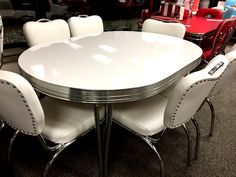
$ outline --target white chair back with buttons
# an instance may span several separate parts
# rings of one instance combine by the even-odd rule
[[[73,37],[80,36],[97,33],[100,33],[104,31],[103,21],[101,17],[97,15],[88,16],[86,15],[80,15],[76,17],[70,17],[68,20],[69,27],[71,32],[71,36]]]
[[[210,93],[206,101],[210,108],[211,114],[211,122],[210,131],[209,135],[211,136],[213,135],[215,120],[215,112],[214,105],[212,103],[210,98],[214,96],[220,92],[226,84],[227,82],[236,70],[236,49],[234,46],[233,49],[224,56],[229,59],[228,60],[229,63],[225,71],[222,75],[217,82],[215,86]],[[211,60],[209,64],[213,62],[215,62]]]
[[[152,19],[148,19],[146,20],[145,20],[142,26],[142,32],[150,32],[154,33],[163,34],[176,37],[183,38],[185,34],[186,30],[185,26],[183,24],[179,23],[167,23],[160,21]]]
[[[159,94],[156,95],[149,98],[133,102],[127,103],[118,104],[114,106],[114,112],[113,116],[114,120],[125,127],[141,137],[144,141],[148,143],[151,148],[155,151],[159,160],[160,166],[160,176],[164,177],[164,169],[162,160],[154,145],[152,143],[157,141],[153,136],[161,132],[167,128],[171,128],[172,129],[181,126],[183,127],[187,136],[188,142],[188,165],[190,165],[191,159],[191,146],[190,135],[189,131],[185,125],[185,123],[192,119],[194,121],[193,117],[204,101],[216,83],[217,79],[221,76],[228,64],[228,60],[225,56],[221,55],[215,58],[213,62],[207,65],[207,67],[197,72],[192,73],[182,78],[172,90],[169,97]],[[197,124],[195,121],[195,125]],[[152,136],[151,138],[148,137]]]
[[[219,55],[214,58],[213,62],[209,63],[205,68],[197,72],[192,73],[186,76],[180,80],[173,90],[169,98],[168,103],[165,110],[164,123],[166,127],[171,128],[175,128],[180,126],[184,123],[190,120],[193,116],[196,113],[215,85],[219,77],[221,76],[228,64],[228,60],[224,55]]]
[[[34,90],[30,84],[24,78],[17,74],[5,71],[0,71],[0,101],[0,114],[3,119],[10,125],[14,128],[26,134],[32,135],[36,135],[40,134],[43,128],[44,124],[44,113],[42,107]]]
[[[23,26],[23,31],[27,42],[30,47],[40,43],[53,41],[55,40],[66,39],[70,38],[70,32],[69,27],[66,21],[61,19],[58,19],[50,21],[51,20],[45,19],[41,19],[37,21],[32,21],[26,22]]]
[[[225,55],[228,58],[229,62],[229,63],[225,71],[222,75],[217,82],[216,86],[213,88],[212,92],[211,92],[209,97],[211,97],[215,95],[222,90],[222,89],[225,85],[226,83],[236,70],[236,49],[233,50],[229,52]],[[211,61],[210,62],[211,64]]]
[[[44,171],[43,177],[46,177],[49,170],[52,164],[56,158],[65,148],[76,140],[80,136],[84,135],[95,127],[95,122],[94,113],[91,105],[72,102],[57,99],[46,96],[39,101],[39,99],[30,83],[24,78],[18,74],[7,71],[0,70],[0,120],[2,120],[12,127],[16,131],[11,140],[8,153],[8,159],[10,163],[10,154],[12,146],[16,138],[16,136],[19,132],[33,136],[38,136],[41,143],[46,150],[51,151],[55,153],[48,162]],[[104,116],[104,110],[102,107],[98,107],[101,118],[101,120]],[[101,142],[98,138],[98,141],[101,145]],[[47,144],[48,141],[53,143]]]

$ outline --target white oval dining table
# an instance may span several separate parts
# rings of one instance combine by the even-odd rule
[[[167,88],[177,80],[198,66],[201,60],[202,51],[200,47],[191,42],[178,38],[159,34],[142,32],[128,31],[112,31],[92,35],[49,42],[37,45],[28,49],[21,54],[18,60],[22,75],[31,83],[36,90],[47,95],[61,99],[78,102],[94,104],[94,108],[98,141],[100,140],[98,105],[105,104],[108,110],[105,148],[99,144],[100,172],[100,176],[107,176],[107,162],[110,137],[110,131],[112,119],[112,104],[116,103],[132,101],[143,99],[157,94]]]

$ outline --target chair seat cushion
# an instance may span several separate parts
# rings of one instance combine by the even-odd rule
[[[151,136],[156,134],[160,132],[165,129],[165,127],[163,121],[164,113],[165,109],[168,99],[160,95],[158,95],[142,100],[133,102],[123,103],[118,104],[114,105],[113,118],[115,121],[123,125],[124,125],[129,129],[139,134],[146,136]]]
[[[81,135],[89,130],[95,126],[95,121],[93,109],[93,106],[89,104],[85,104],[77,103],[61,100],[56,99],[48,97],[44,97],[41,101],[42,106],[44,110],[45,116],[45,126],[43,129],[42,133],[43,137],[55,143],[65,143],[70,141],[74,139],[78,136]],[[102,109],[101,108],[100,115],[103,119],[104,114],[104,110]]]

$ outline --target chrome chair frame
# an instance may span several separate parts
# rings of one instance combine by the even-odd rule
[[[0,119],[0,132],[4,127],[5,125],[2,119]]]
[[[228,60],[225,56],[221,55],[214,58],[208,66],[200,71],[193,73],[188,75],[176,85],[169,90],[165,93],[160,94],[160,99],[157,94],[157,98],[149,98],[141,103],[137,102],[133,104],[129,105],[130,104],[124,105],[126,104],[117,105],[116,114],[114,117],[114,121],[117,122],[127,129],[143,139],[153,150],[156,154],[158,158],[160,167],[160,176],[163,177],[164,175],[164,165],[162,160],[153,143],[157,142],[157,140],[153,141],[153,137],[149,138],[151,136],[158,134],[167,128],[172,129],[177,128],[181,126],[184,130],[187,137],[188,142],[187,161],[187,165],[190,166],[191,164],[192,156],[191,139],[190,132],[186,125],[186,122],[192,121],[196,130],[195,158],[196,160],[198,157],[200,146],[200,135],[201,135],[198,123],[194,118],[195,113],[199,110],[210,93],[215,86],[219,78],[225,70],[228,65]],[[159,109],[165,112],[161,112],[154,117],[155,113],[149,111],[157,111],[159,107],[158,103],[164,106]],[[204,89],[201,96],[196,96],[197,93],[199,93],[199,88]],[[154,127],[149,125],[155,124],[160,126],[158,130],[154,130]],[[146,109],[146,111],[139,116],[141,108]],[[160,122],[156,122],[157,119],[163,119],[163,127]],[[191,99],[196,105],[188,106]],[[147,114],[147,118],[143,117]],[[189,110],[188,114],[185,113]],[[147,123],[148,119],[150,122]],[[155,118],[159,116],[160,118]]]
[[[93,127],[81,135],[69,142],[62,144],[55,144],[55,146],[49,146],[46,141],[41,134],[37,136],[40,142],[40,143],[45,150],[51,152],[55,152],[53,156],[49,160],[47,163],[45,168],[43,172],[43,177],[45,177],[47,176],[50,169],[53,163],[59,155],[62,152],[71,144],[76,141],[76,140],[84,135],[96,127]],[[17,136],[20,132],[19,130],[16,130],[12,136],[10,140],[10,144],[8,148],[8,161],[9,167],[11,164],[11,154],[12,148]],[[100,142],[100,140],[97,141]]]
[[[215,113],[214,105],[212,103],[210,98],[218,93],[219,91],[213,95],[209,94],[211,95],[205,99],[207,100],[205,100],[209,107],[210,108],[211,116],[210,121],[211,119],[210,125],[210,129],[209,136],[213,136],[215,123],[215,116],[216,118]],[[229,60],[229,67],[231,64],[235,64],[236,59],[232,59],[232,57],[230,62]],[[228,53],[235,51],[236,51],[236,50],[234,47],[233,50]],[[218,79],[222,79],[220,78],[222,77],[224,73],[223,73],[221,77]],[[225,71],[227,71],[228,68],[227,67]],[[225,56],[227,57],[227,53]]]
[[[160,177],[164,177],[165,175],[164,167],[164,163],[158,151],[157,150],[157,149],[154,144],[156,144],[161,138],[167,129],[165,129],[161,132],[160,133],[158,138],[154,138],[149,136],[144,136],[137,133],[126,127],[115,120],[113,120],[115,123],[132,133],[145,142],[153,151],[156,155],[157,157],[160,169]]]
[[[80,137],[86,134],[96,127],[96,132],[100,132],[100,122],[102,124],[104,112],[103,105],[94,105],[94,113],[89,110],[90,106],[81,107],[81,116],[86,116],[81,119],[77,119],[78,114],[80,114],[80,107],[76,103],[72,104],[54,99],[55,98],[46,97],[40,101],[29,82],[18,74],[7,71],[1,71],[1,100],[10,98],[6,105],[4,101],[1,102],[1,110],[0,121],[3,120],[12,128],[16,130],[10,139],[10,143],[8,149],[8,164],[11,165],[11,152],[17,136],[20,132],[27,135],[38,137],[39,140],[44,149],[55,154],[49,159],[43,172],[43,177],[46,177],[53,163],[60,153],[64,151],[67,147]],[[101,140],[100,136],[97,136],[98,147],[99,151],[99,164],[102,166],[103,162],[101,158]],[[78,127],[66,122],[59,122],[66,114],[68,120],[70,120],[77,124],[83,127]],[[55,110],[55,105],[59,105],[59,108],[63,110],[63,115],[57,112],[53,112],[50,110]],[[22,108],[13,112],[12,111],[9,105],[15,103],[17,107]],[[54,119],[56,113],[58,113],[59,120]],[[45,115],[49,122],[45,125]],[[95,118],[100,118],[93,122],[95,112],[96,113]],[[12,98],[8,95],[8,91],[12,94]],[[21,116],[18,120],[16,116]],[[52,125],[56,121],[57,125]],[[70,132],[71,129],[75,131]],[[101,116],[98,114],[101,113]]]

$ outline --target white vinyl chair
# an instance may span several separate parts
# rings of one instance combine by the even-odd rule
[[[44,171],[43,176],[47,176],[49,169],[54,161],[63,150],[76,140],[78,137],[83,135],[91,130],[95,127],[95,121],[94,117],[93,106],[88,104],[83,104],[61,100],[49,97],[45,97],[39,101],[39,100],[33,88],[27,80],[18,74],[12,72],[0,70],[0,116],[3,121],[11,127],[16,130],[10,142],[8,157],[9,163],[11,158],[10,156],[12,147],[16,137],[19,132],[32,136],[37,136],[43,146],[46,150],[54,152],[54,154],[48,162]],[[104,108],[100,107],[100,116],[104,117]]]
[[[142,26],[142,32],[150,32],[154,33],[163,34],[176,37],[183,38],[185,34],[186,30],[185,26],[183,24],[179,23],[167,23],[160,21],[152,19],[148,19],[146,20],[145,20]]]
[[[168,98],[160,94],[154,96],[143,100],[127,103],[116,104],[114,107],[114,111],[113,115],[114,121],[123,126],[143,139],[153,150],[156,154],[158,158],[160,167],[160,176],[163,177],[164,175],[164,167],[163,162],[158,152],[153,143],[157,142],[157,139],[153,136],[160,133],[162,134],[166,128],[173,129],[182,126],[184,129],[187,136],[188,142],[188,166],[191,162],[191,144],[190,135],[189,131],[184,124],[190,120],[195,120],[193,117],[208,95],[215,84],[220,75],[222,74],[228,63],[228,61],[226,57],[223,56],[216,59],[217,64],[213,63],[210,64],[205,68],[199,71],[190,74],[182,78],[177,84]]]
[[[53,41],[70,38],[70,32],[69,27],[66,21],[61,19],[58,19],[50,21],[51,20],[45,19],[41,19],[37,21],[32,21],[26,22],[23,26],[23,31],[27,42],[29,47],[31,47],[35,45],[40,43]]]
[[[73,37],[80,36],[97,33],[101,33],[104,31],[104,27],[102,18],[100,16],[96,15],[89,16],[85,15],[80,15],[76,17],[70,17],[68,20],[69,27],[71,32],[71,36]]]
[[[226,84],[226,83],[230,78],[236,70],[236,48],[232,48],[234,49],[232,50],[225,55],[227,57],[229,61],[228,61],[229,63],[225,71],[219,79],[216,84],[216,85],[210,93],[207,99],[206,100],[210,108],[211,112],[211,119],[210,134],[208,135],[212,136],[213,135],[215,120],[215,112],[214,107],[211,101],[211,98],[218,94],[223,88]],[[211,60],[210,63],[212,62]]]

